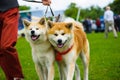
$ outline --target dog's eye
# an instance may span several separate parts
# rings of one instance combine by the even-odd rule
[[[32,28],[29,29],[32,30]]]
[[[65,33],[60,34],[63,35],[65,35]]]
[[[58,36],[58,34],[53,34],[56,36]]]
[[[39,30],[39,28],[36,28],[36,30]]]

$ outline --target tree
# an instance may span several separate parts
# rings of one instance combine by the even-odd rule
[[[65,16],[71,17],[75,19],[76,19],[77,14],[78,10],[78,8],[77,8],[75,3],[71,3],[68,8],[69,9],[66,9],[64,13],[65,13]]]
[[[120,0],[114,0],[114,2],[110,4],[109,5],[114,12],[116,14],[120,14]]]

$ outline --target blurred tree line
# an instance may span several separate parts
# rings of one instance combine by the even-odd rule
[[[71,3],[68,8],[69,9],[66,9],[64,13],[65,13],[65,16],[71,17],[75,19],[76,19],[77,13],[78,13],[78,9],[80,8],[80,13],[80,15],[79,20],[84,19],[88,17],[93,18],[91,19],[96,19],[98,17],[102,16],[104,11],[104,10],[97,6],[96,7],[92,6],[92,7],[85,9],[83,9],[79,7],[78,8],[75,3]]]
[[[78,7],[77,7],[75,3],[71,3],[68,8],[69,9],[66,9],[64,13],[65,13],[65,16],[74,18],[75,19],[76,19],[78,11],[79,8],[80,8],[80,14],[79,21],[88,17],[92,18],[90,19],[95,19],[99,17],[103,16],[104,12],[104,9],[106,8],[101,8],[97,6],[93,6],[89,8],[83,9],[82,8]],[[114,0],[114,2],[110,4],[109,5],[114,12],[116,14],[120,14],[120,0]]]

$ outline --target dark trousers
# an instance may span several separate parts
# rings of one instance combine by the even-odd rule
[[[3,70],[7,79],[8,80],[13,80],[15,78],[23,78],[22,69],[18,58],[18,54],[15,47],[17,39],[18,23],[19,14],[18,12],[18,8],[13,8],[9,10],[4,12],[0,12],[0,66]]]

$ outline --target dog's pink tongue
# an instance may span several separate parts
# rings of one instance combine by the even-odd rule
[[[36,36],[32,36],[32,40],[36,40],[37,37]]]
[[[58,47],[61,48],[63,47],[63,44],[58,44]]]

